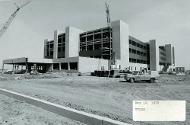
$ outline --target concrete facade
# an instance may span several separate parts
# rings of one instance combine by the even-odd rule
[[[56,29],[54,32],[54,40],[53,53],[53,59],[57,59],[58,51],[58,31]]]
[[[79,38],[80,40],[79,34],[83,32],[83,31],[76,28],[71,27],[67,27],[66,30],[66,35],[65,50],[65,58],[72,57],[80,56],[79,55],[79,48],[80,50],[79,42]]]
[[[110,61],[103,59],[93,58],[83,57],[79,57],[79,71],[82,73],[94,72],[96,70],[108,70],[108,62]]]
[[[159,69],[159,53],[158,46],[156,42],[156,40],[151,40],[149,41],[150,51],[150,64],[149,64],[151,72],[152,71],[158,71]]]
[[[116,65],[118,65],[123,69],[129,66],[129,52],[125,52],[129,49],[129,28],[127,24],[120,20],[119,21],[115,21],[111,23],[112,31],[112,36],[113,50],[114,54],[115,52],[115,57],[117,61],[116,60]]]
[[[174,49],[171,44],[166,44],[165,47],[166,51],[166,55],[167,59],[166,57],[166,63],[170,65],[174,65]]]

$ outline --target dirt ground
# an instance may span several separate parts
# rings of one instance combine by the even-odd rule
[[[79,110],[107,117],[124,122],[135,124],[145,125],[149,124],[168,125],[190,125],[190,76],[161,75],[157,83],[131,83],[125,82],[123,78],[104,78],[88,76],[72,76],[54,77],[50,79],[46,77],[42,79],[38,77],[35,79],[23,77],[18,76],[11,76],[10,75],[11,79],[6,79],[6,76],[2,76],[0,83],[0,87],[18,92],[55,103],[70,107]],[[187,117],[185,122],[133,122],[132,117],[132,100],[187,100]]]
[[[66,118],[60,116],[44,110],[33,106],[25,103],[3,95],[0,95],[0,125],[81,125],[83,124],[78,122],[70,119]]]

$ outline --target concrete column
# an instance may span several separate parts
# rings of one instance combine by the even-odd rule
[[[120,20],[116,21],[115,21],[111,23],[112,31],[112,42],[113,52],[115,52],[116,65],[121,65],[121,68],[124,69],[128,67],[129,65],[129,51],[128,53],[129,47],[129,29],[128,24],[127,24],[124,22]]]
[[[29,63],[25,62],[26,72],[27,74],[29,71],[29,69],[28,64]]]
[[[14,70],[15,66],[13,63],[13,65],[12,72],[13,70],[12,74],[14,74],[14,72],[15,68]]]
[[[4,71],[4,64],[3,62],[2,69],[2,74]]]
[[[66,58],[71,57],[75,57],[79,56],[80,46],[80,33],[82,33],[82,30],[76,29],[78,28],[71,27],[67,27],[66,30],[66,36],[65,41],[66,39],[65,44],[65,56]]]
[[[173,64],[175,67],[175,50],[173,46],[172,48],[173,60]]]
[[[52,71],[54,70],[53,65],[53,63],[50,68],[51,68],[51,72]]]
[[[54,40],[53,53],[53,59],[57,59],[58,51],[58,31],[56,29],[54,32]]]
[[[172,49],[172,45],[171,44],[167,44],[165,45],[166,57],[166,63],[170,65],[174,64],[173,63],[173,58]]]
[[[16,66],[13,64],[12,72],[13,70],[14,72],[14,68]]]
[[[151,40],[149,41],[150,51],[150,70],[153,71],[158,71],[159,69],[159,49],[157,45],[156,40]]]
[[[70,62],[68,62],[68,70],[70,70]]]
[[[61,70],[61,63],[59,63],[59,70]]]
[[[51,65],[48,65],[48,67],[47,71],[53,71],[53,64],[49,64]]]
[[[44,42],[44,59],[47,55],[47,46],[46,45],[48,41],[48,39],[45,39]]]

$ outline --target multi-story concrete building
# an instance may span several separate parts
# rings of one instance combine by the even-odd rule
[[[156,40],[151,40],[148,42],[144,42],[135,38],[129,34],[129,29],[128,24],[120,20],[111,23],[111,26],[97,29],[89,31],[83,31],[79,29],[72,27],[66,27],[65,32],[58,32],[57,29],[54,33],[54,39],[52,40],[44,39],[44,58],[52,61],[51,65],[48,64],[49,68],[46,67],[46,69],[51,70],[74,70],[80,72],[92,72],[95,70],[107,70],[112,68],[113,64],[120,69],[128,69],[133,71],[136,70],[159,70],[159,65],[165,66],[165,68],[171,65],[175,64],[174,51],[174,47],[172,47],[170,43],[163,46],[158,47]],[[6,60],[4,63],[6,64]]]
[[[158,70],[159,65],[174,65],[174,48],[172,48],[170,44],[165,45],[158,48],[156,40],[151,40],[148,42],[144,42],[137,39],[129,35],[129,29],[128,25],[124,22],[120,20],[119,21],[115,21],[111,23],[111,27],[107,27],[101,28],[95,30],[87,31],[82,31],[78,29],[71,27],[67,27],[64,33],[60,33],[60,34],[55,31],[54,36],[54,40],[45,40],[44,49],[44,58],[52,59],[54,63],[53,69],[76,69],[80,71],[91,71],[103,69],[109,69],[112,64],[116,64],[118,68],[123,69],[127,68],[130,70],[140,70],[144,69],[151,70]]]

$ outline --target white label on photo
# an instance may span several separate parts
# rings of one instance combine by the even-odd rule
[[[165,101],[155,100],[137,100],[133,101],[133,120],[136,121],[185,121],[186,119],[186,101],[170,100]]]

